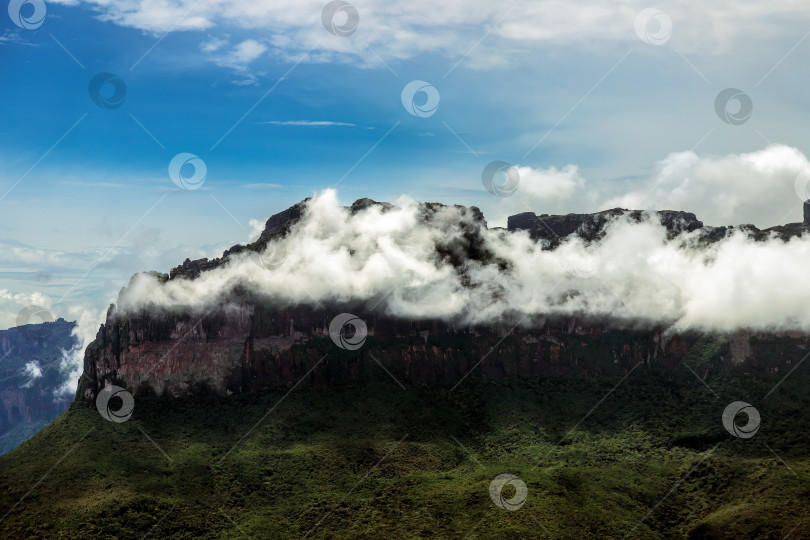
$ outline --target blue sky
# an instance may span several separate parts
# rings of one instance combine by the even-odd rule
[[[793,179],[810,169],[808,66],[810,12],[799,2],[671,2],[547,1],[494,4],[486,2],[354,2],[360,25],[346,38],[330,34],[320,20],[326,2],[162,1],[63,0],[45,4],[48,13],[40,26],[27,30],[5,16],[0,24],[0,54],[5,74],[0,93],[0,326],[13,326],[17,312],[31,302],[44,304],[54,315],[73,318],[105,308],[134,272],[152,269],[167,271],[187,257],[213,256],[255,234],[256,222],[339,182],[339,198],[347,204],[362,196],[391,201],[404,194],[417,199],[479,206],[495,225],[514,212],[595,211],[621,204],[660,208],[678,205],[713,224],[751,222],[764,226],[801,219]],[[494,159],[521,166],[521,192],[509,199],[494,198],[481,186],[481,170]],[[167,169],[173,157],[186,151],[204,160],[208,172],[201,189],[183,190],[172,182]],[[755,109],[742,125],[725,124],[714,111],[715,96],[732,86],[751,97]],[[400,92],[413,79],[431,83],[441,97],[435,114],[419,118],[404,109]],[[127,86],[123,105],[112,110],[97,106],[87,93],[90,80],[103,72],[115,74]],[[664,41],[654,45],[639,37],[633,25],[646,8],[657,8],[673,25],[670,33],[650,20],[647,30]],[[23,18],[31,16],[35,1],[23,5]]]

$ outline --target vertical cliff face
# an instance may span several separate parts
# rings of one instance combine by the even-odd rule
[[[61,319],[51,323],[33,324],[0,331],[0,453],[11,450],[66,410],[70,402],[70,396],[58,391],[69,375],[62,366],[63,351],[69,351],[77,344],[71,334],[76,324]]]
[[[245,307],[228,309],[205,315],[151,314],[146,312],[126,318],[111,314],[85,353],[84,372],[79,382],[77,396],[93,400],[97,389],[103,387],[105,381],[124,382],[131,389],[150,389],[158,394],[178,395],[191,393],[197,385],[207,385],[216,392],[224,392],[227,375],[235,368],[243,354],[246,338],[250,333],[252,308]]]
[[[454,386],[463,376],[488,379],[540,376],[551,373],[597,376],[623,373],[639,365],[661,370],[674,370],[685,358],[692,369],[712,370],[727,369],[757,361],[776,371],[800,357],[807,340],[800,336],[778,338],[783,355],[773,358],[771,337],[738,333],[728,337],[612,329],[597,323],[584,324],[573,318],[537,322],[515,328],[517,319],[486,327],[459,326],[436,320],[411,321],[367,312],[357,305],[351,310],[367,324],[368,336],[360,350],[346,351],[335,345],[329,335],[329,323],[341,311],[306,307],[281,307],[261,303],[228,306],[201,314],[142,313],[125,317],[111,314],[86,352],[84,371],[78,386],[77,398],[92,401],[99,390],[109,383],[124,386],[133,392],[177,396],[208,392],[225,395],[250,391],[273,385],[310,384],[338,384],[363,380],[383,373],[380,364],[400,381]],[[714,343],[711,355],[706,352],[706,339]]]
[[[238,281],[217,291],[222,305],[199,311],[172,311],[168,308],[121,312],[112,307],[94,342],[88,347],[76,397],[91,401],[107,383],[125,386],[132,391],[179,396],[201,391],[225,394],[244,392],[276,384],[294,384],[303,378],[308,382],[330,384],[363,379],[380,370],[380,364],[399,380],[451,385],[466,375],[485,378],[530,377],[553,372],[592,376],[624,372],[640,364],[656,369],[675,369],[684,358],[704,370],[743,367],[758,362],[777,370],[795,360],[806,344],[805,336],[759,336],[740,331],[727,336],[679,334],[646,323],[643,330],[632,330],[615,321],[580,320],[569,316],[548,320],[540,316],[521,321],[507,317],[475,328],[447,320],[412,320],[385,315],[361,302],[327,306],[276,304],[261,298],[265,291],[246,291]],[[694,214],[676,211],[646,212],[615,209],[592,214],[542,215],[527,213],[509,217],[507,232],[527,231],[543,250],[555,249],[572,234],[588,242],[599,242],[612,219],[620,218],[638,222],[657,218],[670,239],[684,233],[700,231],[700,243],[719,242],[731,229],[704,227]],[[509,261],[498,259],[485,239],[486,222],[479,209],[427,203],[418,205],[416,218],[422,227],[438,229],[432,255],[433,262],[456,273],[462,286],[473,288],[466,275],[470,263],[489,265],[493,281],[509,270]],[[261,259],[268,242],[295,233],[294,227],[306,218],[306,200],[268,219],[261,237],[251,244],[231,247],[218,259],[187,260],[168,274],[152,274],[156,286],[182,284],[229,264],[234,256]],[[329,326],[334,316],[347,311],[366,321],[369,339],[359,350],[350,352],[336,347],[329,335]],[[786,239],[803,234],[807,228],[798,223],[763,231],[750,227],[745,229],[754,240],[776,235]],[[346,209],[345,220],[375,206],[381,216],[395,207],[362,198]],[[780,357],[775,358],[763,344],[779,343]],[[193,288],[175,287],[179,297]]]

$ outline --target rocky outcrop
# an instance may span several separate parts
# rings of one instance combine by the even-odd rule
[[[750,340],[753,335],[749,332],[740,330],[734,333],[730,336],[729,345],[732,365],[742,365],[746,360],[750,358],[752,353]]]
[[[508,218],[507,227],[509,231],[522,230],[527,231],[532,239],[537,240],[543,239],[553,244],[558,244],[561,240],[570,235],[576,235],[588,241],[594,241],[600,239],[605,233],[605,227],[610,220],[625,215],[636,221],[640,221],[645,218],[645,213],[638,210],[632,211],[617,208],[592,214],[578,214],[554,215],[542,214],[538,216],[532,212],[525,212]],[[692,213],[677,211],[659,211],[653,213],[659,220],[661,224],[674,234],[694,231],[703,227],[703,223]]]
[[[589,242],[601,239],[605,233],[605,226],[615,217],[626,216],[636,221],[641,221],[649,216],[656,217],[668,231],[670,239],[684,232],[699,231],[699,239],[704,243],[712,243],[723,239],[736,231],[740,231],[757,241],[764,241],[774,236],[784,241],[810,232],[809,207],[805,202],[805,221],[801,223],[790,223],[761,230],[750,223],[736,226],[705,226],[693,213],[667,210],[647,213],[639,210],[613,209],[592,214],[538,215],[532,212],[526,212],[509,217],[507,227],[509,231],[526,230],[532,239],[548,242],[549,247],[553,248],[570,235],[575,235]]]
[[[182,264],[172,269],[168,275],[156,274],[162,279],[194,279],[203,272],[211,270],[225,264],[231,256],[239,253],[250,252],[258,253],[265,249],[269,241],[287,235],[293,226],[301,220],[308,198],[288,209],[272,216],[267,220],[264,230],[256,241],[246,245],[235,245],[224,252],[222,257],[211,260],[206,258],[195,260],[186,259]],[[486,229],[487,225],[482,212],[476,206],[468,207],[454,205],[462,217],[470,216],[470,221],[458,224],[464,231],[462,244],[437,244],[437,251],[447,260],[457,265],[462,262],[452,254],[464,252],[467,257],[476,260],[482,260],[490,255],[477,249],[483,244],[481,237],[481,228]],[[384,212],[394,207],[389,203],[375,201],[366,197],[356,201],[348,208],[352,215],[373,206],[377,206]],[[438,203],[423,203],[421,207],[420,218],[429,223],[446,205]]]
[[[739,229],[755,240],[764,240],[774,235],[785,241],[810,231],[810,223],[792,223],[761,230],[752,225],[712,227],[704,225],[693,213],[667,210],[649,212],[617,208],[589,214],[538,215],[533,212],[527,212],[508,217],[507,231],[526,230],[532,239],[545,241],[547,249],[553,249],[571,235],[576,235],[588,241],[597,241],[604,236],[606,225],[613,219],[624,216],[636,221],[652,218],[657,219],[668,230],[670,238],[685,232],[700,231],[701,241],[708,243],[719,241]],[[158,274],[163,279],[194,279],[203,272],[211,270],[225,264],[232,255],[245,252],[262,252],[269,241],[287,235],[293,226],[301,220],[309,198],[269,218],[259,238],[250,244],[233,246],[224,252],[222,257],[211,260],[206,258],[195,260],[187,259],[167,274]],[[486,260],[492,255],[477,249],[484,244],[480,240],[480,227],[487,228],[487,223],[480,208],[453,205],[463,215],[469,215],[472,219],[464,224],[466,245],[451,247],[468,249],[467,257],[474,260]],[[378,206],[383,211],[391,209],[394,205],[362,197],[347,208],[354,214],[371,206]],[[422,203],[422,220],[430,221],[439,210],[448,206],[440,203]],[[440,245],[436,249],[443,255],[450,255],[452,250]]]
[[[133,391],[179,396],[201,391],[225,394],[250,391],[277,384],[315,383],[338,384],[379,375],[383,368],[400,381],[453,385],[466,376],[483,378],[532,377],[553,372],[595,376],[625,372],[641,363],[651,369],[674,370],[684,358],[702,370],[737,368],[758,363],[775,370],[798,360],[807,344],[805,336],[779,337],[780,357],[756,345],[776,337],[737,333],[731,336],[708,336],[723,345],[706,349],[699,335],[680,335],[654,328],[640,331],[603,321],[583,321],[572,318],[501,321],[485,327],[471,327],[438,320],[408,320],[391,317],[362,304],[333,306],[276,305],[240,294],[228,299],[233,303],[195,314],[160,311],[120,314],[112,307],[94,342],[87,349],[76,398],[91,401],[106,384],[122,385]],[[508,231],[524,230],[550,250],[573,234],[593,242],[602,237],[610,220],[623,215],[635,220],[658,219],[672,236],[698,230],[704,241],[717,241],[734,231],[733,227],[705,227],[694,214],[674,211],[647,212],[613,209],[593,214],[537,215],[531,212],[509,217]],[[436,243],[438,258],[455,266],[463,276],[466,260],[498,262],[481,236],[488,226],[478,207],[456,207],[462,234]],[[263,250],[269,240],[286,235],[303,216],[306,200],[270,218],[256,243],[233,247],[217,259],[187,260],[168,274],[156,274],[161,280],[192,279],[226,262],[233,253]],[[365,321],[369,333],[366,343],[356,351],[342,350],[329,337],[329,323],[341,312],[350,312]],[[803,224],[792,224],[764,231],[746,226],[739,227],[754,237],[776,234],[787,238],[807,232]],[[446,205],[427,203],[420,206],[420,219],[428,222],[440,216]],[[384,213],[393,206],[362,198],[349,207],[352,214],[375,205]]]

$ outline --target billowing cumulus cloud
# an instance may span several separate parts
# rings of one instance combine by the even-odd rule
[[[634,180],[631,185],[610,186],[589,181],[582,176],[577,166],[543,169],[519,166],[520,180],[518,191],[513,197],[485,202],[482,206],[494,224],[504,225],[508,216],[531,210],[540,213],[594,212],[612,208],[659,210],[682,210],[692,212],[707,224],[714,226],[750,223],[762,228],[802,220],[802,198],[810,198],[810,161],[798,149],[783,145],[771,145],[755,152],[717,156],[700,156],[692,151],[672,153],[654,165],[653,173],[645,178]],[[616,188],[624,190],[616,195]]]
[[[535,168],[528,166],[517,166],[520,181],[516,192],[512,197],[500,198],[492,197],[485,199],[480,203],[491,223],[498,226],[505,226],[509,216],[528,211],[536,211],[537,213],[562,214],[574,212],[593,212],[604,208],[596,199],[596,194],[588,187],[585,179],[581,174],[578,166],[570,164],[563,167]]]
[[[761,330],[810,329],[810,291],[804,270],[810,257],[810,237],[756,242],[737,230],[713,245],[698,242],[699,231],[670,238],[654,214],[638,222],[622,216],[607,224],[605,237],[591,244],[572,236],[554,250],[544,249],[524,232],[482,229],[471,214],[454,207],[443,207],[426,225],[417,202],[402,198],[389,212],[374,206],[353,215],[338,203],[335,191],[326,191],[309,201],[305,215],[288,236],[268,248],[287,255],[279,266],[262,267],[252,255],[244,254],[194,280],[177,279],[164,283],[149,273],[136,276],[118,299],[118,309],[125,312],[147,308],[168,307],[201,310],[229,299],[237,286],[281,303],[330,304],[353,301],[381,302],[378,309],[406,318],[436,318],[466,322],[490,323],[527,315],[538,317],[569,315],[607,319],[645,326],[660,325],[681,329],[730,331],[741,328]],[[480,247],[491,255],[480,260],[467,259],[456,266],[437,254],[437,245],[458,257],[472,231],[478,231]]]
[[[18,326],[20,323],[25,324],[37,324],[44,321],[37,317],[37,313],[32,311],[32,319],[29,321],[25,315],[22,321],[20,317],[29,306],[35,306],[39,308],[36,312],[42,311],[46,311],[52,308],[52,299],[46,294],[40,292],[22,293],[16,293],[6,289],[0,289],[0,328],[8,328]]]
[[[733,223],[752,223],[764,227],[785,223],[786,218],[792,221],[801,221],[801,202],[796,193],[796,179],[803,176],[810,178],[810,161],[797,149],[782,145],[772,145],[760,151],[719,157],[700,157],[691,151],[671,154],[657,165],[655,175],[627,193],[609,199],[604,203],[607,207],[688,209],[713,225]]]

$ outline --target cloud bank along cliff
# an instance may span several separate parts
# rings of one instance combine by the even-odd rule
[[[392,205],[363,200],[344,208],[330,189],[272,218],[258,241],[249,250],[237,245],[216,261],[195,261],[173,270],[171,277],[154,273],[137,274],[119,296],[116,309],[122,315],[159,309],[200,314],[213,306],[239,302],[240,297],[262,298],[278,305],[338,305],[359,301],[388,316],[484,325],[529,314],[524,325],[543,317],[574,316],[644,327],[670,327],[676,331],[810,330],[810,284],[806,277],[810,253],[810,237],[801,223],[762,232],[750,226],[707,228],[690,213],[609,211],[591,215],[547,216],[521,215],[510,218],[509,229],[488,229],[483,216],[476,208],[417,203],[404,197]]]

